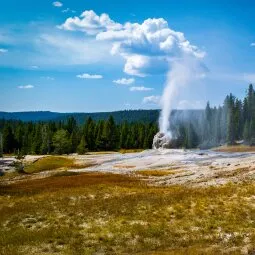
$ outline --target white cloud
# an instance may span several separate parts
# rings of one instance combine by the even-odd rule
[[[18,86],[19,89],[31,89],[35,87],[32,85],[21,85],[23,86]]]
[[[255,45],[255,43],[252,43],[249,45],[254,47]]]
[[[130,79],[124,78],[116,80],[113,81],[113,82],[120,85],[129,85],[135,82],[135,79],[133,78],[128,78]]]
[[[6,49],[0,48],[0,54],[3,53],[7,53],[9,51]]]
[[[85,73],[83,74],[78,75],[75,77],[82,79],[101,79],[104,77],[102,75],[94,74],[89,74]]]
[[[59,7],[58,8],[63,6],[63,3],[58,1],[55,1],[51,4],[55,7]]]
[[[37,69],[39,69],[39,66],[33,65],[29,68],[36,70]]]
[[[67,8],[61,11],[64,13],[66,13],[70,11],[70,8]]]
[[[130,87],[130,89],[128,89],[132,92],[139,91],[150,91],[154,89],[152,88],[141,86],[136,87],[134,86],[135,87]]]
[[[75,31],[82,31],[90,35],[95,35],[103,31],[108,31],[112,30],[119,29],[122,27],[120,24],[116,23],[110,19],[109,15],[104,13],[99,16],[92,10],[88,11],[84,11],[79,17],[68,18],[62,25],[58,26],[58,28],[66,30]]]
[[[197,46],[192,45],[185,37],[183,33],[175,31],[169,28],[167,21],[162,18],[145,20],[142,24],[129,22],[124,24],[120,24],[110,19],[110,17],[105,13],[99,16],[93,11],[84,11],[80,17],[69,18],[58,28],[74,31],[82,31],[90,35],[95,35],[97,40],[112,42],[112,48],[111,53],[113,54],[122,56],[126,62],[123,71],[129,74],[143,77],[154,72],[162,71],[167,69],[169,64],[170,60],[181,57],[185,55],[191,56],[197,59],[201,59],[205,56],[205,52],[200,50]]]
[[[40,78],[51,81],[55,80],[55,78],[48,76],[43,76]]]
[[[75,13],[77,11],[73,10],[69,9],[71,8],[67,8],[63,10],[62,9],[62,13],[66,13],[70,12]]]
[[[61,34],[43,34],[38,37],[36,43],[37,50],[41,53],[40,55],[40,59],[36,59],[41,66],[46,64],[49,65],[70,65],[91,64],[109,61],[109,49],[110,45],[105,42],[96,41],[90,38],[80,38],[75,36],[59,33]],[[118,59],[113,57],[110,58],[111,64],[115,64]],[[52,58],[53,54],[56,57]],[[43,62],[42,65],[39,61]]]
[[[143,100],[143,104],[159,104],[160,102],[161,97],[156,95],[151,95],[153,96],[144,97]]]

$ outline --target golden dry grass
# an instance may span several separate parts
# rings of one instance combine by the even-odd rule
[[[72,158],[57,156],[47,156],[49,157],[45,157],[41,158],[34,162],[26,165],[24,171],[27,173],[36,173],[45,171],[61,169],[61,168],[68,169],[79,169],[89,167],[93,165],[89,163],[87,164],[76,164],[74,159]]]
[[[144,149],[122,149],[118,151],[123,154],[132,153],[136,153],[144,151]]]
[[[214,176],[215,178],[232,177],[247,173],[253,170],[255,170],[249,167],[243,167],[241,168],[233,169],[233,170],[217,171],[217,172]]]
[[[149,177],[150,176],[157,177],[170,175],[177,174],[182,172],[184,171],[178,170],[156,170],[151,169],[147,170],[143,170],[137,171],[135,172],[140,175]]]
[[[233,146],[222,146],[214,149],[215,151],[222,152],[231,152],[229,153],[238,152],[255,152],[255,146],[250,146],[240,145],[237,145]]]
[[[195,188],[182,186],[160,187],[149,187],[143,182],[136,178],[120,175],[92,173],[78,175],[49,177],[41,180],[31,180],[0,187],[0,254],[100,254],[194,254],[215,254],[224,252],[224,254],[239,254],[244,251],[251,252],[255,250],[255,183],[230,184],[219,187]]]

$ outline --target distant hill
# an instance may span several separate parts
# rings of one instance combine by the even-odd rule
[[[160,110],[126,110],[124,111],[109,112],[87,113],[61,113],[46,111],[22,112],[0,112],[0,119],[13,120],[30,121],[34,122],[41,121],[58,121],[65,120],[69,117],[72,116],[76,119],[78,123],[82,123],[90,117],[95,121],[108,119],[111,114],[117,123],[124,121],[133,122],[139,121],[146,122],[154,122],[158,120]]]
[[[63,121],[72,116],[76,119],[79,124],[81,124],[90,117],[95,121],[108,119],[111,114],[117,123],[120,123],[124,121],[133,122],[143,122],[147,123],[152,122],[157,122],[159,117],[160,110],[125,110],[123,111],[108,112],[86,113],[61,113],[46,111],[22,112],[0,112],[0,119],[13,120],[19,120],[27,122],[30,121],[34,122],[43,121]],[[200,117],[204,110],[187,110],[183,111],[181,110],[175,110],[173,112],[177,118],[183,118],[196,119]]]

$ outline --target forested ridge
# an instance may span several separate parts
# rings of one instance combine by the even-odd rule
[[[89,151],[100,151],[124,149],[146,149],[151,148],[154,135],[158,132],[158,125],[156,120],[150,121],[149,111],[144,111],[146,116],[134,121],[137,117],[131,118],[131,121],[126,120],[117,122],[111,114],[106,120],[106,115],[101,119],[94,119],[90,116],[81,124],[79,120],[73,116],[69,116],[67,120],[51,121],[28,122],[17,120],[12,120],[0,119],[0,153],[35,154],[51,154],[78,153],[83,154]],[[196,148],[196,147],[207,148],[223,144],[234,144],[238,141],[251,145],[255,144],[255,92],[253,86],[250,85],[243,100],[238,99],[231,94],[226,97],[222,106],[212,108],[208,102],[205,111],[173,111],[171,118],[171,129],[175,147]],[[135,111],[135,113],[141,115],[143,111]],[[159,113],[155,112],[154,118]]]
[[[124,121],[133,122],[141,121],[142,122],[157,122],[159,115],[160,110],[122,110],[124,111],[107,112],[85,113],[62,113],[45,111],[23,112],[0,112],[0,119],[13,120],[30,121],[34,122],[43,121],[65,121],[69,118],[72,117],[76,120],[78,124],[83,124],[87,119],[91,118],[95,121],[103,120],[107,120],[112,115],[116,123],[120,123]]]

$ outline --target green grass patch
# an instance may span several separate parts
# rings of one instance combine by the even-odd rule
[[[47,157],[41,158],[34,162],[26,166],[25,167],[24,171],[27,173],[35,173],[45,171],[54,170],[62,168],[70,168],[73,164],[74,166],[74,160],[69,158],[56,156],[51,156]]]
[[[132,153],[137,153],[142,152],[145,150],[143,149],[120,149],[119,152],[123,154]]]
[[[26,173],[36,173],[46,171],[61,169],[79,169],[86,168],[94,165],[90,163],[84,164],[77,164],[75,163],[75,159],[66,157],[54,156],[49,156],[47,157],[41,158],[36,161],[25,166],[24,171]]]

